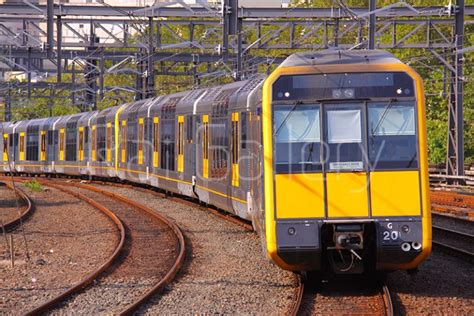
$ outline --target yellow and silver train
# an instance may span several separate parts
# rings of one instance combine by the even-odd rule
[[[382,270],[415,269],[431,252],[431,226],[427,163],[425,103],[422,81],[415,71],[387,52],[381,51],[326,51],[292,54],[272,74],[216,87],[183,92],[130,103],[104,110],[60,117],[3,123],[2,161],[4,172],[36,174],[65,174],[87,177],[112,178],[147,184],[210,204],[250,221],[260,236],[266,253],[280,268],[298,271],[329,271],[337,273],[358,273]]]

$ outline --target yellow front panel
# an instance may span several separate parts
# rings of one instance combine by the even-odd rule
[[[64,157],[65,139],[65,129],[61,129],[60,130],[59,148],[59,159],[60,161],[64,161]]]
[[[421,215],[420,204],[419,182],[418,171],[381,171],[379,172],[372,172],[370,176],[371,190],[371,196],[372,216],[404,216]]]
[[[329,173],[326,175],[327,181],[328,217],[368,217],[368,211],[367,180],[366,173],[359,172],[357,173]]]
[[[3,161],[8,161],[8,140],[9,138],[8,134],[4,134],[3,137],[4,140],[3,145],[4,145],[3,152]]]
[[[277,174],[275,179],[276,193],[276,212],[277,218],[307,218],[324,217],[324,196],[323,175],[318,173],[306,174]]]

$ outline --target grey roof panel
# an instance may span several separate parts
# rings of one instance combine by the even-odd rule
[[[289,56],[279,67],[306,66],[338,65],[344,65],[353,64],[358,65],[373,64],[402,63],[399,59],[387,52],[382,50],[347,50],[327,49],[329,50],[316,51],[312,52],[296,53]]]

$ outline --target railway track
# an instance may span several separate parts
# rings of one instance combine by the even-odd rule
[[[470,261],[474,261],[474,235],[467,233],[439,226],[434,225],[432,226],[433,236],[433,243],[434,247],[451,254],[462,258]]]
[[[31,215],[34,209],[34,205],[32,201],[28,195],[22,190],[10,183],[5,181],[5,185],[16,194],[17,198],[22,201],[22,206],[18,209],[18,213],[16,217],[12,219],[5,223],[1,223],[3,233],[4,232],[9,232],[13,230],[18,226]]]
[[[298,290],[299,295],[296,296],[293,306],[288,315],[296,315],[303,314],[307,315],[334,314],[373,314],[390,316],[394,316],[394,308],[389,289],[386,284],[379,281],[369,280],[364,280],[358,277],[354,279],[351,277],[325,282],[311,280],[313,281],[306,280],[308,284],[300,283]]]
[[[171,282],[184,262],[185,252],[185,242],[183,234],[177,225],[164,216],[141,204],[120,195],[89,185],[77,183],[70,183],[60,180],[61,184],[72,187],[76,190],[88,191],[96,199],[104,201],[108,205],[113,205],[113,209],[124,223],[130,236],[125,244],[126,248],[119,261],[109,273],[105,275],[102,281],[104,286],[109,292],[110,286],[116,286],[115,282],[129,279],[134,288],[129,287],[127,291],[127,298],[133,297],[133,301],[111,312],[122,314],[131,314],[152,296],[162,290]],[[92,287],[90,296],[94,296],[94,291],[97,287]],[[118,302],[107,302],[111,305],[122,303]],[[147,218],[143,217],[144,213]]]
[[[61,303],[67,304],[75,294],[74,300],[80,299],[80,295],[88,295],[97,288],[104,279],[113,280],[118,277],[123,277],[125,273],[132,276],[133,265],[137,265],[136,272],[142,273],[144,264],[150,267],[154,267],[147,259],[153,260],[157,254],[153,252],[154,248],[161,247],[160,243],[154,243],[158,247],[148,246],[151,236],[156,242],[156,236],[165,229],[172,233],[177,242],[174,253],[175,257],[163,267],[148,269],[147,272],[159,272],[154,274],[154,281],[146,284],[139,284],[140,292],[133,295],[133,300],[113,313],[124,315],[131,314],[153,295],[157,293],[170,283],[183,264],[185,251],[185,244],[184,237],[179,228],[172,221],[150,209],[136,202],[115,194],[87,185],[76,183],[68,183],[63,180],[48,181],[40,180],[41,185],[52,187],[83,200],[104,213],[115,223],[120,234],[119,241],[114,251],[102,265],[88,274],[80,281],[58,295],[24,314],[33,315],[49,312]],[[161,222],[159,229],[152,230],[152,225],[145,226],[144,222],[152,223]],[[27,179],[18,179],[17,182],[25,182]],[[123,269],[123,265],[128,265],[128,269]],[[149,218],[143,219],[144,213]],[[153,275],[146,276],[153,280]],[[129,214],[133,212],[135,216]],[[164,244],[167,240],[162,240]],[[99,196],[103,196],[102,200]]]

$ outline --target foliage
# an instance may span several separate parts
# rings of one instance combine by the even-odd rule
[[[24,183],[24,186],[34,192],[42,192],[43,190],[42,185],[35,179],[33,179]]]

